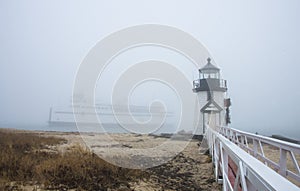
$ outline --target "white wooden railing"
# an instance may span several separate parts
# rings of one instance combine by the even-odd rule
[[[237,144],[237,145],[245,150],[253,156],[263,162],[267,165],[271,167],[277,172],[281,174],[282,176],[291,178],[300,185],[300,171],[298,162],[295,155],[300,155],[300,145],[283,141],[276,139],[258,135],[245,132],[231,128],[225,127],[220,127],[219,129],[220,133],[233,142]],[[265,155],[265,148],[263,148],[267,146],[272,147],[273,152],[278,151],[278,160],[277,162],[273,159]],[[292,163],[292,169],[287,168],[287,158],[288,154]]]
[[[228,190],[233,191],[240,190],[247,191],[266,190],[299,191],[300,189],[294,184],[259,160],[254,157],[260,155],[264,156],[263,151],[262,140],[266,141],[269,140],[273,145],[277,146],[285,151],[280,152],[284,155],[289,152],[294,153],[298,152],[296,145],[287,143],[283,141],[274,140],[269,138],[235,130],[224,127],[222,127],[217,131],[208,127],[205,136],[207,140],[209,150],[213,160],[216,180],[223,183],[223,190],[226,191]],[[287,176],[290,172],[280,165],[284,165],[283,159],[287,159],[282,156],[280,164],[278,164],[278,168],[281,171],[285,170]],[[249,139],[251,136],[253,140],[253,150],[249,146]],[[258,148],[262,149],[262,153],[258,152]],[[268,159],[263,161],[267,163]],[[248,153],[254,153],[252,155]]]

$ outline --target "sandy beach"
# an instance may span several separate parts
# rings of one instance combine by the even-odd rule
[[[108,139],[107,135],[101,134],[81,133],[83,134],[65,133],[51,133],[51,135],[67,139],[68,143],[59,146],[55,149],[62,151],[64,151],[70,147],[78,145],[78,144],[84,147],[88,145],[88,146],[94,153],[101,154],[107,159],[113,159],[118,156],[118,160],[112,161],[122,165],[122,159],[126,162],[131,161],[128,157],[139,157],[138,159],[143,158],[142,164],[148,161],[159,161],[159,157],[165,159],[159,166],[154,167],[144,170],[150,173],[150,178],[137,182],[131,183],[131,189],[136,191],[165,190],[220,190],[221,186],[216,183],[213,174],[213,168],[210,156],[201,154],[199,150],[199,140],[193,140],[189,141],[185,140],[171,140],[171,144],[165,145],[163,149],[150,149],[148,148],[154,148],[170,140],[169,138],[148,135],[126,134],[112,134],[108,135],[116,142],[112,144],[108,144]],[[186,146],[184,150],[173,156],[173,154],[177,151],[173,149],[185,147]],[[148,149],[148,152],[137,153],[138,149]],[[173,157],[170,160],[168,157]]]
[[[62,143],[54,145],[48,145],[40,151],[51,153],[62,153],[66,156],[74,148],[80,148],[91,151],[106,161],[114,163],[123,168],[127,167],[140,168],[138,173],[142,172],[147,175],[137,180],[130,180],[123,184],[104,189],[105,190],[133,190],[137,191],[166,190],[221,190],[221,186],[216,183],[213,174],[213,168],[210,156],[199,153],[199,140],[193,140],[189,141],[182,139],[169,139],[165,137],[149,135],[125,134],[110,134],[109,136],[104,134],[84,133],[44,132],[34,132],[24,131],[27,133],[33,133],[37,136],[42,137],[54,137],[65,140]],[[8,185],[13,185],[16,190],[47,190],[44,185],[40,185],[36,183],[32,185],[27,184],[25,181],[20,185],[14,181],[1,183]],[[64,190],[85,190],[73,187],[69,189],[65,187]],[[8,191],[12,187],[6,186]],[[165,145],[161,148],[157,148],[161,145]],[[16,134],[22,131],[15,131]],[[184,148],[182,151],[177,148]]]

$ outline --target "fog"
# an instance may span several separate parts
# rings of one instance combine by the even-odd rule
[[[19,1],[5,0],[0,2],[0,22],[1,26],[0,35],[0,125],[13,127],[13,124],[44,124],[48,120],[49,108],[55,105],[66,104],[70,102],[75,76],[80,64],[89,51],[95,44],[108,35],[121,29],[131,26],[151,23],[172,26],[191,34],[208,49],[214,61],[221,69],[222,77],[228,81],[228,95],[232,100],[232,106],[231,110],[232,122],[231,126],[240,129],[265,134],[280,133],[299,138],[300,130],[300,88],[299,84],[300,59],[299,55],[300,33],[300,4],[299,0],[282,1],[276,0],[256,1],[186,1],[176,2],[171,0],[167,1],[39,1]],[[173,62],[175,66],[180,68],[190,79],[191,83],[197,76],[197,69],[187,65],[180,65],[180,62]],[[153,55],[161,58],[170,53],[151,48],[146,50],[145,57]],[[117,75],[112,74],[99,81],[109,87],[107,82],[114,79]],[[108,92],[99,95],[100,102],[109,100]],[[174,97],[165,102],[172,108],[175,99]],[[171,92],[161,92],[160,96],[166,96]],[[173,61],[180,59],[174,54],[170,54],[174,56]],[[159,93],[152,89],[154,97]],[[147,93],[147,101],[152,97]],[[136,104],[144,104],[137,99]],[[140,52],[138,58],[144,55]],[[167,57],[172,61],[171,55]]]

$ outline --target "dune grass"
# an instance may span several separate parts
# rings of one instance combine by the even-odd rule
[[[107,190],[107,188],[113,188],[118,189],[121,185],[123,189],[127,187],[129,191],[129,182],[138,180],[146,176],[145,172],[138,170],[134,170],[118,167],[108,163],[89,151],[77,146],[64,153],[56,152],[48,152],[47,147],[59,144],[66,141],[63,139],[52,137],[44,137],[34,133],[14,132],[0,130],[0,190],[7,188],[10,182],[19,182],[23,184],[27,182],[35,182],[36,184],[41,185],[46,189],[60,189],[99,190]]]

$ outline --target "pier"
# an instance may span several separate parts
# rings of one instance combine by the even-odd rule
[[[209,151],[212,157],[214,168],[214,172],[216,180],[223,185],[223,191],[254,191],[258,190],[277,191],[299,191],[300,179],[300,172],[298,163],[295,155],[300,153],[300,145],[250,133],[237,130],[232,128],[224,127],[220,127],[212,128],[206,125],[206,132],[205,137],[207,141]],[[273,147],[274,149],[279,151],[279,162],[275,162],[265,154],[264,149],[265,146]],[[289,169],[287,166],[287,158],[288,154],[293,164],[293,169]]]

